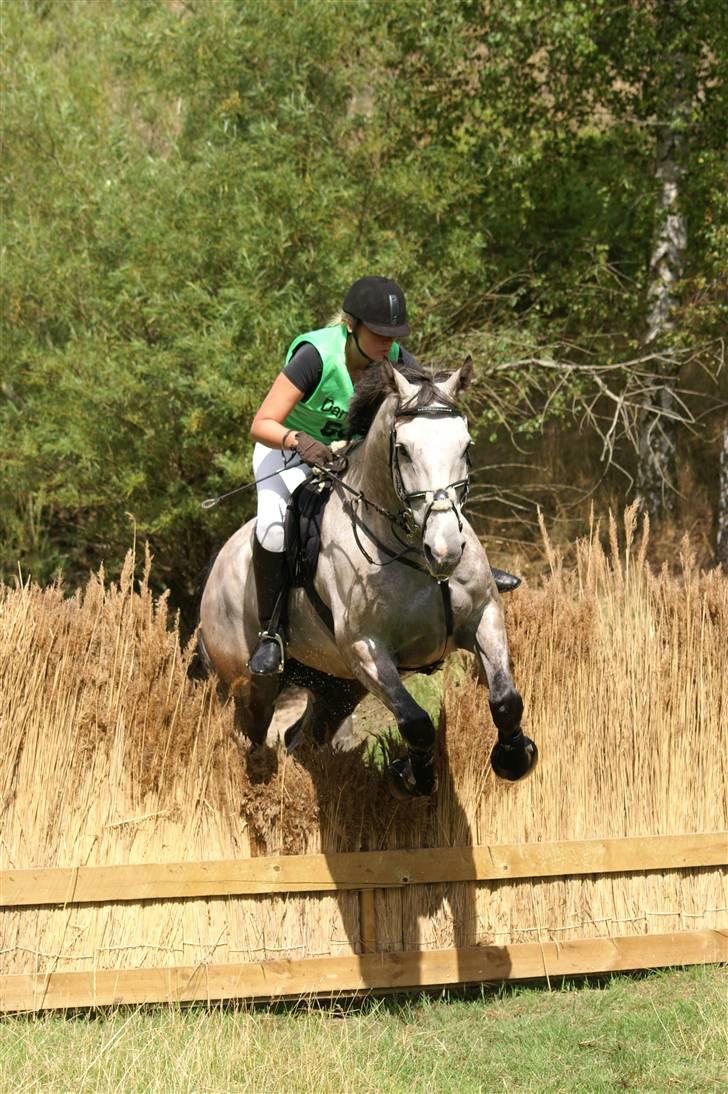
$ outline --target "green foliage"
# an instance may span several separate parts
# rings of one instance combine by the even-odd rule
[[[679,335],[686,341],[715,337],[724,321],[719,286],[728,276],[724,179],[728,16],[706,0],[615,6],[603,1],[484,6],[471,0],[279,0],[186,5],[157,0],[119,0],[111,5],[75,0],[5,0],[0,30],[3,51],[2,344],[0,403],[0,576],[9,577],[20,564],[43,581],[62,568],[72,583],[103,559],[113,573],[130,542],[130,513],[140,536],[151,539],[158,577],[183,604],[212,548],[252,511],[250,495],[227,510],[205,515],[197,502],[249,477],[248,424],[293,335],[329,319],[349,282],[366,270],[383,270],[404,281],[415,317],[413,348],[427,359],[472,342],[482,365],[504,363],[514,344],[522,361],[557,343],[610,358],[639,341],[654,210],[654,121],[675,75],[675,51],[687,57],[695,110],[688,123],[691,172],[686,175],[691,244]],[[533,432],[550,415],[569,415],[585,375],[535,406],[533,365],[522,365],[515,383],[491,367],[488,383],[501,384],[499,398],[483,402],[482,427],[498,424],[511,397],[520,430]]]

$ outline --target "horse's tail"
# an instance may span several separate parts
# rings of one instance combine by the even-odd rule
[[[195,595],[195,625],[197,632],[195,648],[193,652],[187,668],[187,677],[192,680],[203,681],[215,672],[206,649],[200,626],[200,606],[202,597],[206,584],[219,553],[219,548],[210,558],[200,574]]]

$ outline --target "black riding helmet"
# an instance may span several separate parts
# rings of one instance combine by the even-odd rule
[[[359,279],[350,287],[343,301],[343,311],[361,321],[371,331],[382,336],[395,338],[407,336],[410,332],[407,316],[405,296],[401,288],[391,279],[380,276],[368,276]]]

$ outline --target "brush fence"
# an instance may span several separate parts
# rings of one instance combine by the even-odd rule
[[[512,845],[281,856],[209,862],[8,870],[0,872],[0,907],[39,914],[51,906],[71,916],[80,906],[124,906],[154,902],[223,901],[244,897],[260,901],[302,894],[314,901],[331,892],[355,899],[358,910],[358,939],[351,940],[353,952],[332,956],[217,963],[212,960],[152,967],[112,968],[8,974],[0,977],[0,1010],[7,1012],[153,1002],[171,1003],[233,999],[266,999],[536,978],[547,978],[675,965],[728,961],[728,928],[714,927],[654,933],[611,934],[559,942],[539,935],[534,942],[386,952],[380,943],[378,916],[382,894],[424,886],[481,886],[526,879],[535,886],[551,879],[615,875],[680,873],[682,883],[728,865],[728,832],[675,836],[659,836]]]

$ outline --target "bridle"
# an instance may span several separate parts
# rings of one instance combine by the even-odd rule
[[[460,532],[463,526],[461,512],[468,496],[470,485],[469,478],[471,463],[469,448],[466,454],[468,473],[465,478],[433,490],[407,491],[401,473],[399,451],[403,446],[397,442],[397,424],[399,420],[420,417],[465,417],[455,405],[441,404],[418,407],[406,404],[398,408],[394,416],[390,433],[389,456],[390,475],[401,508],[396,512],[386,509],[346,483],[338,472],[328,468],[315,470],[352,495],[351,508],[353,534],[359,550],[371,565],[385,566],[397,561],[419,570],[421,566],[404,556],[415,552],[421,553],[427,523],[432,513],[454,511]],[[398,552],[383,544],[362,519],[358,510],[359,504],[377,512],[388,520],[394,536],[402,550]],[[362,544],[359,534],[360,528],[366,532],[367,536],[381,551],[390,556],[385,562],[376,562]],[[425,497],[427,507],[421,528],[417,523],[411,503]],[[419,544],[407,543],[400,535],[400,531],[410,540],[419,534]]]
[[[409,536],[415,536],[420,529],[420,538],[424,539],[427,523],[433,512],[445,512],[451,510],[455,513],[459,531],[462,531],[462,519],[460,511],[465,503],[470,489],[469,476],[471,461],[468,447],[466,454],[468,473],[465,478],[433,490],[417,491],[408,492],[405,488],[401,472],[399,454],[402,445],[397,442],[397,420],[404,418],[426,417],[435,418],[444,416],[465,418],[463,414],[453,405],[431,405],[415,408],[407,404],[398,409],[395,414],[390,435],[390,471],[394,488],[402,507],[399,514],[399,522]],[[427,506],[421,529],[418,528],[412,507],[413,501],[424,498]]]
[[[389,456],[390,474],[401,508],[396,512],[386,509],[343,480],[347,464],[347,455],[360,441],[353,441],[341,452],[339,467],[335,470],[330,466],[314,468],[313,474],[320,477],[319,489],[324,490],[326,480],[350,494],[349,508],[354,539],[361,553],[370,564],[382,568],[396,561],[423,574],[429,571],[407,554],[424,554],[423,541],[428,519],[433,512],[454,511],[461,531],[463,526],[460,511],[468,496],[471,465],[469,446],[465,454],[468,473],[465,478],[433,490],[407,492],[400,469],[397,435],[397,423],[399,419],[418,417],[464,417],[453,404],[444,404],[416,407],[406,404],[395,412],[390,433]],[[445,635],[442,650],[438,657],[427,666],[419,666],[418,671],[431,671],[443,662],[454,628],[454,616],[448,578],[434,578],[440,591],[444,613]],[[377,512],[388,520],[392,533],[402,549],[398,553],[381,541],[363,520],[359,512],[359,505]],[[327,628],[333,632],[334,626],[330,611],[312,584],[308,588],[309,596]],[[421,530],[419,530],[411,504],[418,498],[425,498],[427,507]],[[385,561],[375,560],[366,549],[360,538],[360,528],[383,555],[389,556]],[[410,541],[420,531],[418,544],[407,542],[399,535],[401,530]]]

